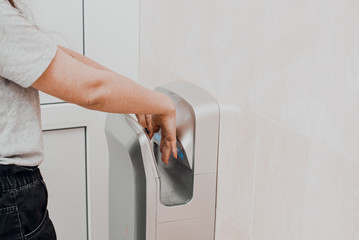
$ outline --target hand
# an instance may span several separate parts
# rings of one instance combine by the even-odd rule
[[[159,126],[161,129],[161,136],[160,151],[162,155],[161,159],[167,166],[172,151],[173,156],[177,159],[177,155],[176,134],[176,114],[175,110],[165,114],[166,115],[160,114],[153,115],[153,118],[154,126]]]
[[[177,159],[176,131],[176,113],[174,107],[172,108],[174,109],[165,114],[136,114],[138,121],[142,127],[147,129],[150,139],[152,138],[154,133],[158,132],[161,127],[161,136],[160,151],[162,154],[161,160],[167,165],[172,151],[173,156]]]
[[[159,126],[154,124],[152,117],[152,114],[136,114],[136,116],[140,125],[144,128],[148,130],[148,135],[151,140],[154,134],[154,133],[158,132],[160,128]]]

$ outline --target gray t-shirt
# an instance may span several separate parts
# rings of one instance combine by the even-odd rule
[[[12,7],[7,0],[0,0],[0,164],[15,164],[25,166],[37,166],[43,161],[43,147],[40,112],[40,107],[38,91],[30,86],[42,75],[47,68],[56,54],[57,46],[55,42],[45,34],[41,32],[33,25],[17,10]]]

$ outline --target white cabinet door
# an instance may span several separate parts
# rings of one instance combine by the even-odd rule
[[[69,48],[83,54],[83,0],[29,0],[27,4],[31,9],[31,14],[34,20],[34,22],[40,29],[53,37],[54,41],[58,44]],[[41,103],[44,104],[63,102],[63,101],[43,93],[40,94]]]
[[[58,240],[104,240],[108,239],[108,157],[106,141],[104,130],[105,120],[105,114],[100,112],[91,111],[69,103],[42,105],[41,107],[45,146],[45,160],[40,166],[49,190],[50,197],[49,201],[50,215],[54,222],[58,235]]]
[[[87,240],[87,210],[86,187],[86,139],[85,128],[75,128],[71,129],[44,131],[45,156],[45,160],[40,166],[49,194],[49,198],[48,207],[50,216],[54,224],[57,234],[58,240]]]

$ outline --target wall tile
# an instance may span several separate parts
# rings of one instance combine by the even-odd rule
[[[217,1],[215,38],[217,41],[218,77],[222,81],[218,88],[220,95],[235,102],[241,102],[265,115],[277,120],[284,124],[309,137],[315,137],[338,149],[347,156],[359,159],[359,149],[353,140],[359,139],[359,128],[353,123],[359,120],[358,82],[359,72],[359,47],[354,43],[359,41],[359,31],[352,23],[358,21],[358,16],[355,12],[357,1],[329,1],[324,6],[318,1],[303,1],[295,3],[281,0],[268,2],[260,1],[244,2],[246,1]]]
[[[359,149],[353,140],[359,139],[359,129],[354,122],[358,122],[359,118],[358,86],[359,70],[359,46],[355,43],[359,41],[359,29],[353,25],[359,18],[354,9],[358,8],[358,2],[350,0],[342,1],[328,0],[325,5],[318,1],[311,1],[291,2],[279,0],[270,2],[262,16],[258,16],[259,22],[255,22],[254,28],[263,33],[253,45],[259,49],[261,58],[255,59],[254,64],[255,72],[261,75],[253,77],[255,84],[253,92],[256,96],[256,102],[249,102],[254,109],[271,118],[275,119],[306,136],[318,138],[325,143],[337,149],[344,155],[359,159]],[[257,34],[254,32],[249,31],[249,34]],[[251,56],[256,56],[252,52]]]
[[[191,1],[189,0],[177,1],[155,0],[149,2],[143,1],[142,12],[142,16],[141,55],[143,59],[149,60],[154,64],[166,69],[179,77],[198,84],[206,85],[208,88],[215,89],[218,84],[218,80],[216,72],[216,59],[212,45],[212,39],[213,13],[215,9],[214,0],[203,0]]]
[[[216,89],[219,85],[217,70],[218,65],[216,56],[215,41],[213,32],[215,19],[214,17],[216,0],[184,0],[182,1],[177,1],[176,4],[169,4],[168,9],[172,14],[169,20],[171,23],[171,29],[169,32],[170,49],[169,70],[175,73],[179,76],[189,81],[206,86],[211,89]]]
[[[353,160],[349,160],[325,146],[316,142],[311,142],[307,176],[306,180],[305,203],[305,209],[303,219],[303,231],[302,240],[315,240],[319,239],[332,240],[344,239],[347,240],[355,240],[359,239],[359,163]]]
[[[191,82],[196,85],[201,87],[202,88],[217,99],[218,101],[222,98],[217,94],[217,92],[215,89],[211,88],[204,82],[199,81],[197,82],[191,81],[187,79],[184,79],[176,74],[158,66],[148,61],[142,59],[140,69],[141,74],[141,78],[140,83],[144,86],[153,89],[158,86],[162,84],[177,81],[184,81]]]
[[[171,27],[171,23],[168,18],[171,13],[164,7],[169,6],[165,4],[160,0],[150,0],[152,1],[141,0],[140,9],[141,7],[140,20],[140,58],[143,60],[150,60],[154,64],[159,65],[163,67],[168,67],[169,55],[169,51],[170,45],[168,34]]]
[[[242,231],[234,224],[225,215],[220,212],[222,211],[217,211],[216,230],[216,234],[215,239],[218,240],[250,240],[250,236]]]
[[[140,70],[140,77],[141,75],[140,83],[144,86],[153,89],[158,86],[164,83],[181,80],[169,74],[163,69],[162,69],[151,62],[142,59],[141,61]]]
[[[345,156],[355,159],[359,161],[359,108],[359,103],[352,97],[337,93],[333,93],[319,99],[313,105],[316,110],[313,115],[315,118],[315,122],[313,122],[313,136],[320,140],[324,143],[336,149]]]
[[[253,187],[253,183],[255,156],[257,118],[256,114],[244,108],[237,107],[232,105],[221,104],[221,116],[220,120],[221,124],[220,133],[219,158],[218,169],[218,188],[217,207],[224,214],[230,218],[234,223],[242,228],[245,232],[250,233],[251,229],[251,219]]]
[[[253,236],[255,240],[285,240],[289,239],[293,240],[300,239],[300,234],[303,228],[302,224],[304,203],[305,183],[305,175],[308,159],[308,140],[284,127],[265,118],[259,118],[256,162],[254,203],[253,220]]]
[[[358,149],[359,129],[356,124],[359,120],[359,100],[358,96],[359,82],[359,47],[357,43],[359,40],[359,29],[353,26],[353,22],[357,22],[359,18],[355,10],[359,6],[357,1],[339,1],[329,0],[326,4],[321,6],[320,25],[318,36],[320,44],[315,52],[318,71],[318,78],[313,80],[314,85],[317,89],[317,97],[313,104],[315,107],[312,129],[313,136],[338,150],[344,155],[359,160],[359,147]]]

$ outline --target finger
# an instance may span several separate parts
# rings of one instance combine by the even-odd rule
[[[153,132],[156,133],[160,130],[160,125],[159,125],[157,120],[158,116],[156,115],[152,115]]]
[[[163,150],[161,159],[163,163],[164,162],[167,166],[169,161],[171,150],[171,149],[167,147],[164,147]]]
[[[152,116],[151,114],[146,114],[145,117],[147,128],[149,132],[149,136],[150,138],[151,139],[154,133],[153,129]]]
[[[161,155],[163,153],[164,145],[164,141],[161,140],[160,145],[160,149]]]
[[[178,159],[177,148],[176,140],[172,141],[171,142],[171,148],[173,156],[175,159]]]
[[[147,126],[145,116],[144,114],[136,114],[137,120],[138,118],[138,123],[144,128],[148,127]]]
[[[155,133],[159,132],[160,128],[160,126],[153,123],[154,124],[153,127],[153,132]]]

